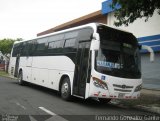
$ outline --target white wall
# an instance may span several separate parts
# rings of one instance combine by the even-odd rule
[[[138,19],[135,21],[133,21],[135,22],[131,24],[130,23],[128,27],[124,26],[118,27],[119,28],[133,33],[137,38],[142,37],[154,35],[160,34],[160,15],[156,14],[158,13],[156,11],[153,16],[151,17],[153,18],[148,18],[150,19],[146,22],[143,20],[145,20],[144,18],[140,19]],[[117,19],[114,17],[114,13],[112,12],[113,13],[109,13],[108,16],[108,23],[106,23],[110,26],[115,27],[114,25],[114,21]]]

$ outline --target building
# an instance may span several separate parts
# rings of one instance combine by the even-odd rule
[[[149,53],[146,51],[142,51],[141,55],[142,65],[142,77],[144,81],[144,87],[149,88],[159,89],[160,88],[159,84],[160,86],[160,24],[159,19],[160,21],[160,15],[156,14],[158,13],[153,13],[155,14],[146,22],[145,23],[143,19],[138,19],[133,23],[126,27],[127,26],[123,26],[119,27],[118,28],[131,32],[136,36],[139,41],[139,44],[144,45],[149,45],[154,50],[155,54],[155,62],[153,63],[152,64],[149,60]],[[110,9],[110,2],[111,4],[112,0],[107,0],[102,3],[102,9],[93,13],[89,14],[73,20],[57,26],[42,32],[38,33],[37,36],[39,36],[51,33],[57,31],[80,25],[86,24],[92,22],[97,22],[104,23],[112,27],[113,27],[117,28],[118,27],[114,26],[114,22],[116,19],[114,16],[114,11],[111,7]],[[119,6],[116,7],[119,8]]]
[[[106,25],[107,21],[107,15],[103,15],[101,14],[101,10],[95,12],[81,17],[68,22],[62,24],[47,30],[39,33],[36,35],[39,36],[55,32],[61,30],[77,26],[93,22],[105,23]]]

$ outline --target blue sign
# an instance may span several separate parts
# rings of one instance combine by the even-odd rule
[[[160,51],[160,34],[156,35],[149,36],[138,38],[139,44],[141,45],[145,45],[150,46],[156,53],[156,51]],[[140,52],[144,53],[149,52],[147,50],[143,50]]]
[[[102,3],[102,11],[101,9],[102,14],[106,14],[116,10],[116,9],[120,9],[121,7],[118,3],[115,7],[115,8],[114,10],[111,6],[112,2],[112,0],[108,0],[103,2]]]
[[[102,75],[101,78],[101,80],[105,80],[106,78],[107,77]]]

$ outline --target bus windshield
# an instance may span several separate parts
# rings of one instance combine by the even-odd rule
[[[104,26],[99,26],[98,28],[98,32],[100,36],[100,48],[97,52],[96,50],[95,61],[96,61],[95,66],[95,70],[96,70],[101,73],[113,76],[125,78],[135,78],[133,79],[141,78],[141,74],[140,61],[139,49],[137,41],[135,37],[130,33],[128,33],[117,30]]]

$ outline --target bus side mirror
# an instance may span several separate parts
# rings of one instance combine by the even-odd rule
[[[93,38],[91,42],[91,50],[99,50],[100,44],[100,38],[98,33],[94,33],[93,36]]]
[[[146,45],[141,45],[141,49],[145,49],[149,51],[150,53],[150,61],[153,62],[154,60],[154,56],[155,58],[154,53],[154,52],[152,48]]]

